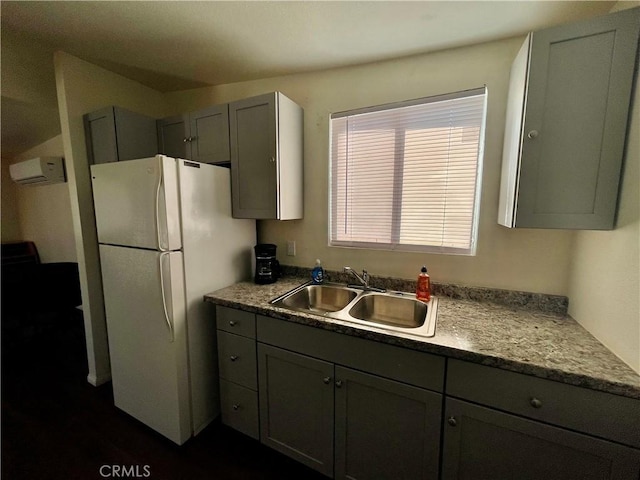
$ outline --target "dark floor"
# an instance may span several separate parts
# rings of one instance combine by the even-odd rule
[[[81,315],[77,314],[20,331],[2,329],[2,450],[1,475],[3,480],[62,479],[142,478],[180,480],[203,479],[324,479],[326,478],[251,439],[216,422],[205,429],[201,434],[179,447],[114,407],[110,383],[96,388],[86,382],[87,368]]]

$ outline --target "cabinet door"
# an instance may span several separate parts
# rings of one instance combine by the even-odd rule
[[[117,107],[114,110],[116,134],[117,143],[118,159],[120,161],[151,157],[157,154],[157,147],[158,141],[156,127],[156,119]]]
[[[379,377],[336,366],[335,371],[336,382],[335,399],[335,479],[432,479],[438,477],[442,395]]]
[[[157,120],[158,146],[160,153],[174,158],[191,159],[191,144],[189,141],[189,117],[180,115]]]
[[[191,156],[190,160],[206,163],[226,163],[230,161],[229,127],[228,104],[216,105],[196,112],[192,112],[189,116],[190,120]]]
[[[536,480],[548,478],[556,480],[624,480],[638,480],[640,473],[640,451],[595,438],[454,399],[447,397],[445,413],[442,479],[496,480]]]
[[[622,160],[623,156],[640,21],[640,10],[633,9],[574,24],[544,30],[533,34],[530,56],[528,86],[523,133],[516,226],[523,227],[593,229],[613,229]]]
[[[118,156],[115,124],[114,107],[107,107],[97,111],[84,115],[85,136],[87,147],[88,159],[90,164],[100,164],[118,161]]]
[[[333,438],[334,404],[333,364],[258,343],[258,354],[260,423],[260,435],[262,443],[328,476],[333,476]]]
[[[89,164],[99,164],[154,156],[157,152],[157,146],[156,119],[117,107],[110,106],[85,115],[84,122]]]
[[[277,133],[276,128],[277,109],[275,92],[235,102],[229,104],[233,214],[234,218],[249,218],[262,219],[277,218],[278,213],[277,208],[278,191],[277,184]]]

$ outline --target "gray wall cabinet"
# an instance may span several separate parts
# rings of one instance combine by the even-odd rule
[[[457,360],[448,360],[447,393],[444,420],[442,479],[504,479],[531,480],[543,478],[564,479],[635,480],[640,476],[640,450],[629,446],[640,446],[640,401],[593,391]]]
[[[96,164],[150,157],[157,154],[157,143],[156,120],[150,117],[123,109],[116,106],[109,106],[83,116],[89,164]]]
[[[614,225],[618,191],[636,58],[640,20],[640,7],[605,16],[530,33],[512,65],[506,120],[498,223],[508,227],[577,229],[612,229]]]
[[[303,109],[278,91],[229,103],[230,139],[233,212],[234,218],[277,219],[281,220],[300,219],[303,215]]]
[[[188,114],[169,117],[157,121],[158,147],[161,153],[173,157],[182,158],[199,162],[217,164],[230,162],[229,126],[228,105],[222,104],[209,107]]]

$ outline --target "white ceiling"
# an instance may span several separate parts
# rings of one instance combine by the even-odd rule
[[[2,1],[0,10],[2,34],[2,157],[28,149],[47,139],[60,131],[59,122],[50,110],[37,113],[43,102],[12,98],[5,90],[5,83],[12,80],[11,52],[5,52],[5,36],[37,46],[40,54],[61,50],[116,72],[161,91],[171,91],[372,62],[521,35],[528,31],[607,13],[616,1],[411,1],[287,1],[283,2],[261,1],[152,1],[113,2],[109,1]],[[55,103],[55,89],[48,88],[49,92]],[[53,72],[50,63],[41,69]]]

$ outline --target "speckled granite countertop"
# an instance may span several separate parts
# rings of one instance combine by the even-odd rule
[[[435,354],[495,367],[633,398],[640,399],[640,376],[599,342],[572,318],[562,314],[528,310],[489,302],[455,299],[439,295],[438,319],[435,337],[421,338],[406,334],[397,334],[373,326],[369,328],[317,315],[291,311],[270,305],[269,301],[300,285],[307,278],[289,277],[269,285],[257,285],[251,282],[243,282],[205,295],[205,301],[303,324]]]

